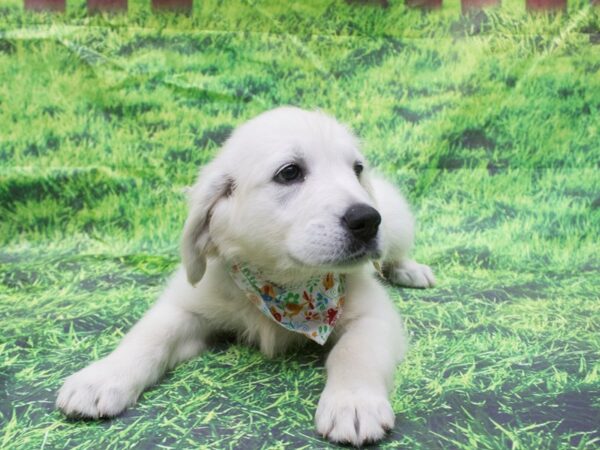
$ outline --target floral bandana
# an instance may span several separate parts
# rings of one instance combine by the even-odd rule
[[[304,285],[285,288],[263,280],[246,265],[235,263],[230,265],[229,273],[236,284],[245,294],[250,301],[260,309],[262,313],[285,328],[305,335],[319,344],[323,345],[333,330],[334,325],[341,315],[345,297],[345,275],[329,273],[321,277],[312,278]]]

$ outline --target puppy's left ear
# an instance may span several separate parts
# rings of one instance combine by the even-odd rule
[[[200,281],[205,272],[207,255],[215,250],[209,235],[209,227],[212,210],[219,201],[230,194],[233,188],[233,183],[232,179],[210,164],[202,170],[196,183],[189,192],[189,213],[184,226],[181,246],[182,260],[187,273],[188,281],[193,285]]]

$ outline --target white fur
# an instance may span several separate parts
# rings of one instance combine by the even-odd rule
[[[218,156],[203,169],[190,194],[190,213],[184,228],[182,247],[183,266],[174,274],[160,299],[131,330],[113,353],[67,378],[58,395],[57,405],[66,415],[97,418],[117,415],[133,404],[144,389],[158,381],[167,369],[204,351],[207,336],[218,331],[232,331],[270,356],[306,341],[306,337],[283,328],[264,316],[235,285],[226,270],[226,261],[232,259],[245,260],[277,284],[295,283],[332,270],[347,274],[346,304],[332,336],[333,347],[327,359],[327,382],[317,408],[315,421],[318,432],[333,441],[358,445],[380,439],[395,423],[388,397],[395,368],[405,352],[407,343],[402,322],[385,290],[373,274],[370,258],[381,258],[385,272],[391,281],[414,287],[429,287],[435,282],[430,268],[407,259],[414,235],[413,220],[406,202],[392,185],[369,173],[367,167],[358,178],[352,169],[355,161],[365,162],[359,151],[359,142],[349,130],[325,114],[286,107],[267,112],[239,127],[225,144]],[[344,260],[350,256],[348,237],[340,220],[349,205],[363,202],[377,208],[383,219],[374,245],[357,261]],[[273,180],[275,172],[287,163],[300,161],[306,170],[303,182],[284,185]]]

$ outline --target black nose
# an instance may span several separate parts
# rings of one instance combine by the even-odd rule
[[[355,238],[359,239],[365,242],[369,241],[376,236],[378,228],[381,222],[381,217],[377,210],[366,204],[353,204],[346,212],[342,218],[342,221]]]

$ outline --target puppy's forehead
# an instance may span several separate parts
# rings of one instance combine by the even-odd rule
[[[346,160],[350,162],[360,157],[359,146],[359,141],[350,130],[332,117],[317,111],[306,111],[298,108],[282,107],[262,114],[239,127],[232,135],[226,146],[227,153],[239,163],[255,164],[258,160],[264,163],[291,160],[300,158],[310,160],[326,159],[331,160]]]

